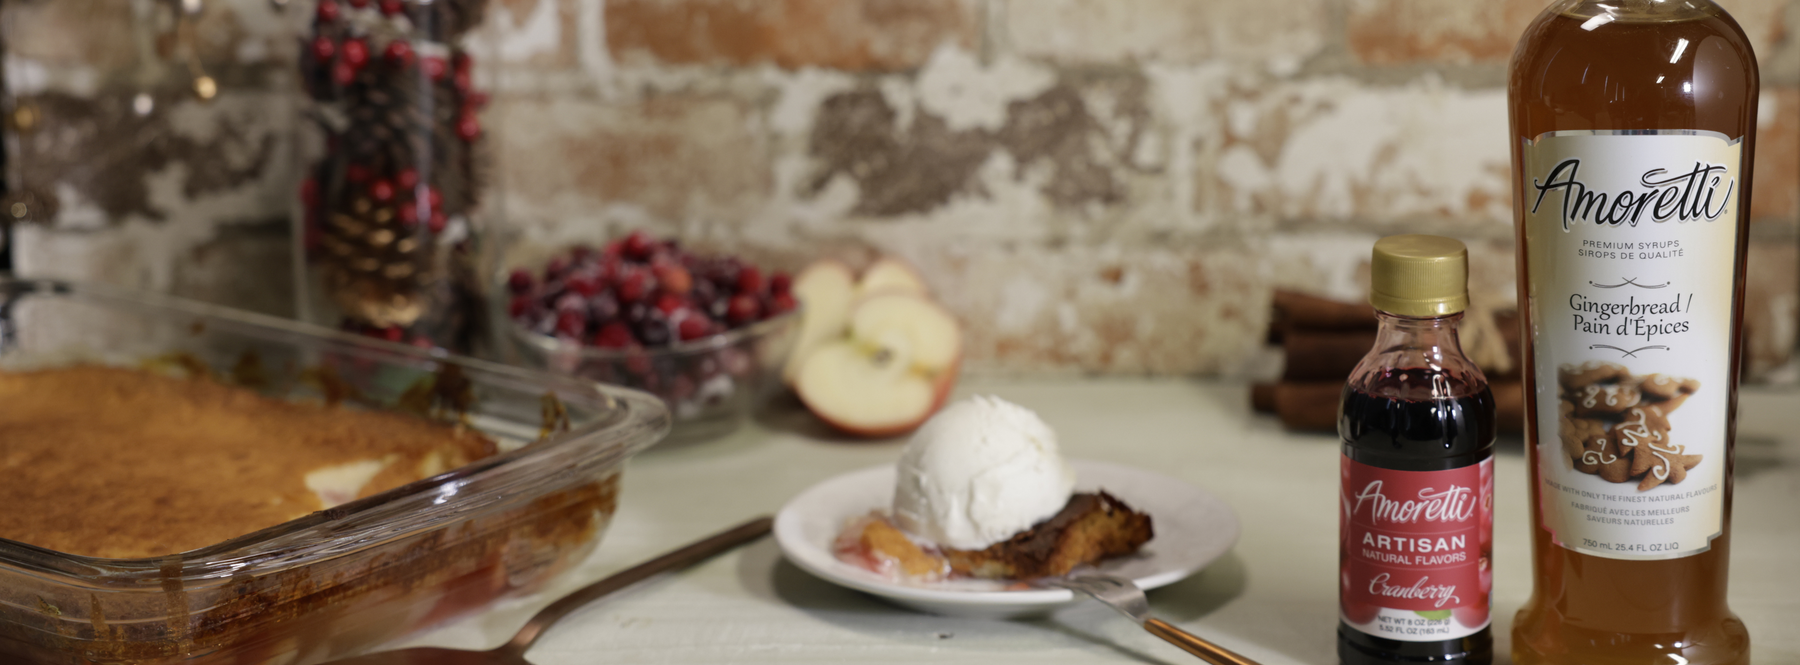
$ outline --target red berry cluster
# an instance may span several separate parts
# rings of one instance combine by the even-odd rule
[[[535,332],[606,349],[657,348],[681,341],[690,341],[751,324],[793,310],[796,306],[787,274],[776,272],[766,276],[762,270],[732,257],[707,257],[684,252],[675,240],[656,240],[639,230],[597,249],[581,245],[551,259],[539,278],[523,268],[509,275],[509,315],[516,323]]]
[[[396,72],[403,72],[418,63],[431,81],[436,82],[449,78],[462,103],[456,110],[453,124],[458,137],[465,141],[474,141],[482,133],[477,111],[487,103],[487,95],[473,89],[471,68],[472,62],[467,53],[455,49],[449,58],[438,56],[419,57],[419,53],[407,39],[400,37],[389,38],[385,44],[371,44],[369,35],[345,25],[344,11],[335,0],[320,0],[316,10],[315,35],[307,46],[313,63],[321,72],[329,72],[329,79],[339,90],[315,89],[315,97],[329,98],[342,94],[344,89],[356,85],[373,85],[375,81],[363,74],[372,63]],[[401,0],[380,0],[379,13],[389,19],[406,18],[409,10]],[[369,0],[349,0],[349,4],[358,10],[368,10]],[[378,58],[373,47],[380,47]]]

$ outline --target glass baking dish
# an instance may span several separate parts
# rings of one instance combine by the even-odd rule
[[[475,609],[505,594],[528,592],[592,552],[616,507],[621,463],[667,433],[671,420],[660,400],[645,393],[433,352],[258,315],[165,297],[52,281],[0,279],[0,370],[34,369],[83,363],[159,367],[204,373],[281,398],[342,402],[349,408],[397,410],[471,426],[499,442],[501,453],[448,472],[201,549],[149,559],[107,559],[70,555],[0,538],[0,662],[85,663],[272,663],[302,665],[334,659]]]

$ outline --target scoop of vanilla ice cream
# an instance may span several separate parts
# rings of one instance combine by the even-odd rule
[[[1033,411],[992,396],[977,396],[945,406],[916,432],[898,460],[893,512],[899,526],[914,535],[952,549],[978,550],[1008,538],[1058,513],[1066,504],[1074,488],[1074,471],[1060,455],[1055,434]]]

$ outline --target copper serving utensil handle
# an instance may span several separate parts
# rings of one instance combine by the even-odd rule
[[[1256,662],[1156,618],[1147,618],[1142,625],[1146,631],[1213,665],[1260,665]]]
[[[1212,643],[1161,620],[1150,616],[1148,603],[1143,591],[1131,580],[1115,576],[1090,572],[1074,574],[1066,577],[1039,580],[1038,585],[1066,589],[1087,595],[1118,611],[1142,625],[1146,631],[1213,665],[1261,665],[1255,661]]]

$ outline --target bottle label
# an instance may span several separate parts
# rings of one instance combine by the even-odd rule
[[[1594,556],[1634,560],[1679,558],[1705,551],[1722,531],[1723,520],[1738,219],[1746,183],[1740,180],[1742,143],[1717,133],[1689,130],[1552,132],[1523,145],[1523,232],[1528,254],[1527,280],[1536,376],[1538,490],[1543,526],[1560,546]]]
[[[1344,456],[1341,463],[1340,560],[1340,615],[1345,624],[1369,635],[1401,641],[1440,641],[1460,638],[1479,632],[1490,624],[1490,607],[1493,498],[1492,459],[1453,470],[1419,472],[1384,469],[1363,464]]]

